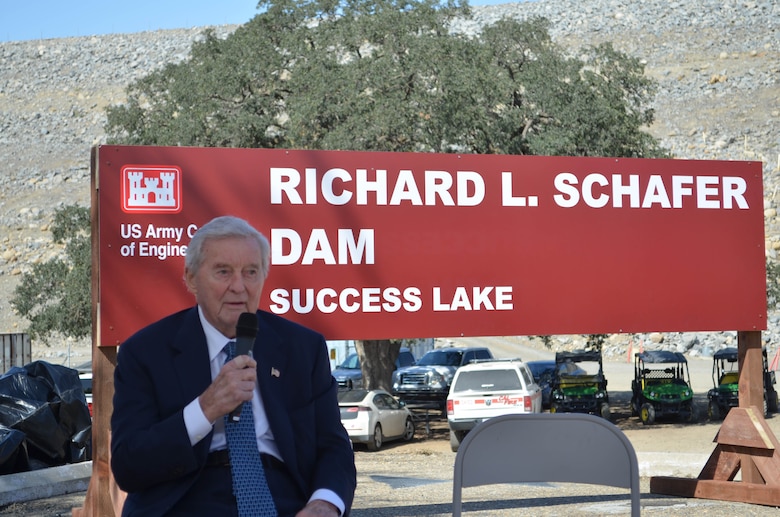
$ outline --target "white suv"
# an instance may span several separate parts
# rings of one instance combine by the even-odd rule
[[[450,441],[452,450],[457,451],[462,440],[471,429],[484,420],[501,415],[523,413],[540,413],[542,409],[542,390],[536,383],[527,365],[518,359],[507,359],[472,363],[461,367],[456,373],[451,385],[447,399],[447,415],[450,432]]]

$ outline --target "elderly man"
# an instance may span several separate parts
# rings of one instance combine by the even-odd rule
[[[234,217],[218,217],[197,230],[187,250],[184,279],[197,304],[147,326],[120,345],[115,376],[114,411],[112,417],[111,467],[118,485],[128,493],[123,509],[124,516],[258,516],[262,515],[337,516],[349,513],[357,482],[351,443],[340,421],[336,384],[332,377],[324,338],[316,332],[257,308],[269,266],[269,241],[245,221]],[[248,313],[257,331],[252,354],[235,356],[229,343],[235,341],[239,317]],[[251,443],[249,452],[239,452],[239,444]],[[240,407],[240,418],[227,418]]]

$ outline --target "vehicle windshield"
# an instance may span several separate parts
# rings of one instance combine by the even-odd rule
[[[358,403],[362,401],[366,396],[368,392],[367,390],[350,390],[346,391],[342,391],[338,392],[338,399],[339,403]]]
[[[417,363],[417,365],[426,366],[436,365],[451,366],[459,366],[461,362],[461,352],[446,351],[430,351],[423,356]]]
[[[558,370],[560,375],[574,376],[595,375],[600,372],[600,366],[598,362],[586,361],[580,362],[566,361],[566,362],[558,364]]]
[[[92,379],[90,378],[80,378],[80,380],[83,390],[85,394],[91,394],[92,392]]]
[[[338,368],[345,369],[360,369],[360,364],[358,356],[356,353],[352,353],[345,360],[345,361],[338,366]]]

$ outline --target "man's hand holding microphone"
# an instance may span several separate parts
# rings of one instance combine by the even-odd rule
[[[202,410],[207,419],[212,422],[230,412],[229,422],[237,422],[240,418],[240,412],[243,402],[251,400],[257,380],[257,363],[252,356],[252,351],[257,331],[257,315],[247,312],[240,315],[236,329],[235,357],[224,365],[214,381],[199,399]]]

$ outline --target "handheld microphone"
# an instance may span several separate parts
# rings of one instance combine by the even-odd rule
[[[258,329],[257,315],[255,313],[245,312],[240,315],[237,323],[236,332],[236,350],[235,355],[248,355],[252,356],[252,352]],[[242,404],[241,404],[229,414],[229,422],[240,422],[240,416]]]

